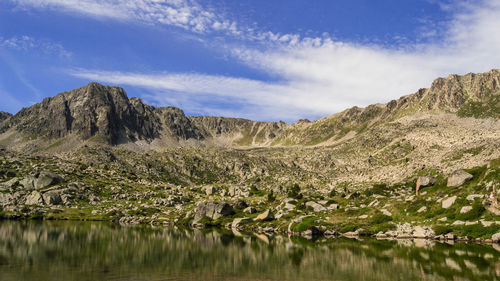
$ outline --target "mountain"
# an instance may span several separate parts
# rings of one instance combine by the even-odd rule
[[[435,237],[441,239],[443,234],[493,239],[500,229],[500,156],[500,70],[493,70],[480,74],[453,75],[436,79],[429,88],[384,104],[350,108],[315,121],[300,120],[293,124],[281,122],[260,122],[237,118],[188,116],[179,108],[146,106],[139,98],[129,98],[123,89],[94,83],[46,99],[13,115],[0,112],[0,218],[33,218],[119,221],[123,223],[184,224],[228,226],[240,229],[278,231],[304,235],[308,231],[320,233],[326,230],[354,235],[377,234],[386,237]]]
[[[199,146],[216,145],[239,147],[248,146],[330,145],[349,134],[358,134],[370,128],[393,121],[401,117],[425,114],[451,113],[461,117],[486,118],[500,119],[500,92],[499,88],[500,70],[492,70],[481,74],[454,75],[436,79],[428,89],[421,89],[415,93],[387,103],[371,105],[364,108],[354,107],[333,115],[311,122],[303,120],[294,124],[287,124],[283,122],[258,122],[237,118],[211,117],[196,117],[186,116],[182,110],[174,107],[155,107],[144,104],[140,98],[128,98],[124,90],[119,87],[105,86],[92,82],[83,87],[48,98],[28,108],[24,108],[12,117],[5,113],[0,114],[0,121],[5,120],[0,126],[0,132],[14,132],[34,137],[41,137],[51,140],[70,137],[83,141],[87,140],[100,141],[113,145],[141,142],[142,145],[153,149],[190,144]],[[43,141],[44,145],[51,142]]]

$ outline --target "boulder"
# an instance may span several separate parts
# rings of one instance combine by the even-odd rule
[[[339,205],[337,204],[332,204],[328,206],[328,210],[335,210],[339,209]]]
[[[49,205],[58,205],[62,203],[62,201],[61,197],[57,192],[53,191],[50,191],[43,194],[43,198],[46,204]]]
[[[231,228],[234,229],[238,229],[240,224],[243,222],[247,222],[251,221],[251,219],[246,217],[242,217],[244,218],[238,218],[234,219],[231,225]]]
[[[392,216],[392,212],[391,214],[388,210],[384,209],[379,210],[385,215],[388,216]]]
[[[14,199],[12,195],[7,193],[0,193],[0,206],[3,206],[8,205],[14,203],[13,200]]]
[[[234,210],[233,210],[232,206],[227,203],[223,202],[222,203],[216,202],[201,202],[196,206],[195,213],[194,222],[199,222],[202,218],[207,217],[214,220],[224,216],[228,216],[234,214]]]
[[[467,213],[472,210],[472,206],[465,206],[461,208],[460,213],[462,214]]]
[[[416,226],[413,231],[413,237],[418,238],[428,238],[436,236],[432,228],[428,227]]]
[[[320,236],[324,233],[322,231],[315,226],[311,226],[305,231],[301,233],[301,236],[308,237],[315,237]]]
[[[455,186],[454,187],[463,185],[465,182],[470,180],[473,179],[473,175],[470,174],[463,170],[456,170],[458,171],[454,171],[448,178],[447,185],[449,187]]]
[[[453,196],[443,200],[442,203],[442,208],[445,208],[446,209],[452,206],[455,202],[457,198],[457,196]]]
[[[29,176],[19,181],[19,184],[25,188],[23,189],[30,190],[31,190],[35,188],[35,184],[36,178]]]
[[[417,178],[416,187],[416,193],[418,196],[420,188],[431,186],[435,183],[436,178],[434,177],[421,176]]]
[[[417,210],[417,213],[422,213],[427,211],[427,207],[425,206],[423,206]]]
[[[258,220],[265,221],[273,220],[275,219],[274,214],[271,210],[270,211],[269,209],[264,212],[258,215],[254,220]]]
[[[213,186],[206,186],[203,188],[206,195],[214,195],[216,193],[217,189]]]
[[[469,201],[473,201],[477,198],[481,199],[484,198],[484,195],[480,194],[473,194],[469,195],[465,198]]]
[[[248,207],[243,210],[244,213],[253,214],[257,212],[256,208],[252,207]]]
[[[45,204],[44,200],[40,192],[36,191],[32,191],[26,198],[25,203],[27,205],[45,205]]]
[[[494,242],[498,242],[496,243],[500,242],[500,232],[498,233],[497,233],[493,235],[492,234],[491,240]]]
[[[319,212],[326,211],[326,208],[318,203],[313,201],[309,201],[305,203],[306,207],[308,207],[312,208],[314,211],[315,212]]]
[[[38,177],[35,181],[35,188],[38,189],[44,188],[49,186],[61,183],[63,181],[62,177],[51,172],[45,171],[40,173]]]

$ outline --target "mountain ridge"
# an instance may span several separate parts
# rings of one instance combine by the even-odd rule
[[[212,145],[239,147],[259,147],[301,145],[305,146],[320,145],[328,145],[335,142],[349,134],[357,134],[373,126],[409,115],[428,113],[450,113],[465,117],[483,118],[487,117],[500,118],[500,70],[495,69],[481,74],[452,75],[434,80],[430,88],[419,89],[416,93],[400,97],[385,104],[373,104],[363,108],[355,106],[311,122],[301,121],[291,124],[279,122],[254,121],[241,118],[206,116],[186,116],[182,109],[170,106],[164,107],[155,107],[144,103],[140,98],[128,97],[123,87],[105,86],[95,82],[91,82],[85,86],[50,97],[30,107],[24,108],[14,115],[4,113],[0,114],[0,134],[9,131],[52,140],[73,136],[82,141],[98,140],[111,145],[140,142],[144,145],[156,142],[161,146],[184,145],[188,143],[201,146]]]

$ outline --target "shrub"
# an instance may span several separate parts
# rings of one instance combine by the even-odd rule
[[[436,235],[443,235],[451,232],[454,230],[450,227],[445,225],[435,225],[433,228]]]
[[[267,201],[270,202],[274,202],[276,199],[274,195],[273,191],[270,191],[267,195]]]
[[[297,199],[301,199],[302,198],[302,194],[300,194],[300,187],[299,185],[295,183],[289,189],[288,193],[288,197]]]
[[[474,220],[479,218],[486,210],[482,204],[483,203],[478,202],[474,202],[472,206],[472,210],[466,213],[456,215],[456,219],[463,220]]]

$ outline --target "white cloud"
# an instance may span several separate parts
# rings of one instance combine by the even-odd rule
[[[250,66],[278,77],[279,81],[259,81],[242,78],[186,73],[182,74],[162,73],[131,73],[82,70],[73,71],[73,75],[88,79],[117,84],[128,85],[150,89],[149,99],[160,104],[170,103],[210,114],[229,114],[233,116],[243,116],[258,120],[281,119],[292,120],[306,117],[313,118],[337,112],[351,106],[365,106],[372,103],[385,102],[413,92],[419,88],[429,86],[434,78],[452,73],[483,72],[500,66],[500,31],[500,0],[468,1],[453,1],[451,5],[445,7],[452,15],[451,20],[438,30],[422,29],[422,38],[431,37],[430,43],[406,45],[398,49],[374,45],[335,41],[326,35],[316,38],[302,37],[297,34],[282,34],[240,26],[213,11],[209,11],[190,0],[163,1],[143,0],[130,1],[16,0],[19,4],[44,8],[60,8],[88,15],[101,16],[123,20],[134,20],[152,24],[164,24],[176,26],[199,33],[225,31],[237,42],[223,48],[223,52],[231,54],[233,58]],[[232,110],[228,111],[224,101],[232,103]],[[248,48],[252,40],[261,43]]]
[[[125,21],[134,21],[147,24],[160,25],[169,25],[179,27],[193,32],[202,33],[215,30],[223,30],[234,34],[236,23],[230,22],[210,11],[204,8],[194,0],[131,0],[127,1],[117,0],[10,0],[22,8],[29,8],[62,10],[96,18],[106,18]]]
[[[4,38],[0,37],[0,47],[12,49],[25,51],[32,50],[37,50],[47,54],[51,54],[66,58],[71,57],[71,52],[67,51],[61,44],[55,43],[48,40],[38,39],[26,35],[21,36],[17,36],[9,38]]]

